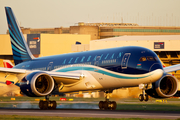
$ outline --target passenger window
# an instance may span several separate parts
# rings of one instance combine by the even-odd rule
[[[101,55],[99,60],[101,60],[101,59],[103,55],[104,54]]]
[[[117,57],[117,58],[121,58],[122,52],[120,52]]]
[[[71,62],[73,58],[72,57],[68,63],[72,63]]]
[[[151,56],[147,56],[147,60],[150,61],[154,61],[154,58]]]
[[[85,57],[84,55],[81,60],[81,62],[83,62]]]
[[[142,57],[138,60],[141,61],[146,61],[146,57]]]
[[[87,60],[88,61],[90,61],[91,56],[89,56]]]
[[[66,58],[63,62],[64,65],[66,62]]]
[[[109,54],[110,53],[108,53],[104,59],[108,59],[107,58]]]
[[[74,63],[77,63],[77,61],[79,57],[77,57]]]
[[[115,58],[114,57],[114,54],[112,54],[111,59]]]
[[[96,55],[93,60],[94,61],[96,61],[97,55]]]

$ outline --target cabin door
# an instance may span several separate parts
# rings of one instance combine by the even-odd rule
[[[102,56],[97,56],[94,62],[94,65],[97,66],[99,65],[99,61],[101,57]]]
[[[53,62],[49,62],[49,63],[47,67],[47,71],[51,71],[52,69]]]
[[[122,59],[121,66],[122,69],[127,69],[128,63],[128,61],[130,57],[131,53],[125,53]]]

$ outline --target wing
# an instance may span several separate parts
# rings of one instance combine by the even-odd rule
[[[10,81],[14,83],[16,83],[22,79],[22,78],[31,73],[32,73],[40,70],[32,70],[20,69],[8,68],[4,68],[0,67],[0,81],[3,82]],[[80,73],[65,72],[61,72],[47,71],[40,71],[41,72],[43,72],[48,74],[52,77],[53,77],[56,82],[58,83],[62,82],[66,84],[70,84],[75,82],[79,80],[80,80],[80,79],[83,75]]]
[[[178,65],[174,65],[167,67],[165,67],[164,70],[166,73],[175,71],[180,70],[180,64],[176,64]]]

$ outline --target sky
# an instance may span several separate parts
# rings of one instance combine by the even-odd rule
[[[0,0],[0,34],[6,34],[7,28],[8,30],[4,6],[8,6],[11,7],[21,27],[30,28],[48,28],[63,27],[67,27],[77,25],[78,22],[93,23],[107,22],[116,23],[136,23],[142,26],[180,26],[180,0]]]

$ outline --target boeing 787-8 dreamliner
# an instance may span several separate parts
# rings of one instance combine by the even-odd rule
[[[180,70],[180,65],[163,68],[161,63],[157,55],[151,50],[146,48],[135,46],[130,46],[105,49],[82,52],[64,54],[45,57],[35,58],[30,51],[24,38],[20,28],[15,17],[11,8],[9,7],[5,7],[9,32],[15,65],[13,68],[0,68],[0,73],[7,73],[0,77],[4,77],[4,83],[7,83],[7,81],[20,87],[21,92],[30,97],[45,97],[47,101],[39,101],[39,109],[56,109],[56,101],[50,101],[49,96],[54,92],[65,93],[83,91],[104,91],[106,95],[105,101],[99,101],[99,109],[116,109],[116,102],[108,100],[111,92],[116,89],[122,88],[135,87],[139,86],[140,89],[142,89],[142,94],[139,95],[139,101],[148,101],[148,95],[158,98],[165,98],[173,96],[177,92],[178,84],[177,79],[173,76],[166,73],[170,72]]]

